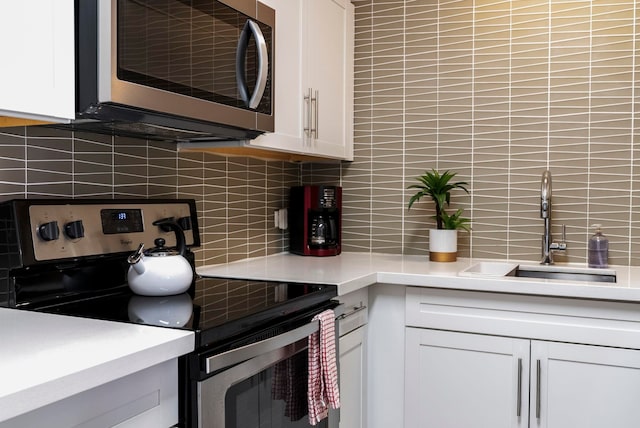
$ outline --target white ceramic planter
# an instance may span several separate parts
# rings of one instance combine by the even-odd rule
[[[430,261],[441,262],[453,262],[457,260],[457,230],[435,229],[429,229],[429,257]]]

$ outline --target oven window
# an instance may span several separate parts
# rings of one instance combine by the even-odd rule
[[[227,391],[225,407],[226,411],[225,428],[280,428],[309,427],[307,400],[307,351],[306,349],[233,386]],[[323,419],[316,427],[328,427],[327,419]]]

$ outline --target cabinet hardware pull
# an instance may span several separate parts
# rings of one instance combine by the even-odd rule
[[[540,420],[541,410],[541,362],[538,358],[536,366],[536,418]]]
[[[367,306],[360,303],[360,305],[358,306],[354,306],[352,310],[346,313],[342,314],[337,317],[338,320],[341,320],[351,316],[367,308]]]
[[[318,140],[319,134],[319,92],[317,89],[315,92],[315,99],[312,99],[312,101],[315,101],[314,115],[315,119],[314,132],[314,138]]]
[[[303,96],[305,107],[306,105],[307,114],[305,118],[305,126],[303,130],[306,136],[311,139],[312,126],[311,122],[312,116],[311,108],[312,108],[311,101],[312,103],[311,96],[311,87],[307,91],[307,95]]]
[[[517,417],[521,417],[521,404],[522,396],[521,392],[522,388],[522,358],[518,358],[518,365],[517,386],[517,407],[516,409]]]
[[[312,126],[312,114],[311,110],[312,106],[312,89],[308,87],[308,94],[303,97],[305,103],[306,109],[306,125],[303,130],[307,137],[311,138]]]

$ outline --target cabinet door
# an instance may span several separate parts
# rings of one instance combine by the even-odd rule
[[[564,428],[569,427],[592,428],[635,428],[640,426],[640,407],[638,403],[640,395],[640,351],[623,349],[549,342],[533,341],[531,349],[531,415],[530,427]]]
[[[74,73],[74,0],[22,0],[3,3],[0,7],[0,37],[3,41],[3,64],[0,68],[0,92],[2,96],[0,103],[0,116],[5,116],[61,122],[75,117]]]
[[[353,29],[354,25],[353,6],[348,0],[305,0],[293,2],[286,0],[265,0],[264,3],[276,10],[275,89],[275,131],[260,136],[250,142],[251,146],[306,155],[339,159],[353,159]],[[304,100],[311,93],[314,105],[310,99]],[[311,128],[317,130],[313,134]]]
[[[303,102],[301,80],[302,56],[302,23],[301,6],[299,1],[283,0],[263,0],[263,3],[276,10],[275,53],[274,63],[275,77],[274,86],[275,92],[274,103],[275,124],[273,133],[266,133],[251,141],[249,145],[265,148],[270,148],[287,152],[304,153],[303,126]]]
[[[303,92],[309,96],[309,89],[314,100],[311,109],[311,124],[315,131],[307,141],[310,151],[316,154],[332,157],[352,159],[353,119],[353,31],[354,23],[353,6],[349,0],[302,0],[303,24],[303,71],[302,84]]]
[[[339,428],[366,428],[366,344],[365,340],[366,336],[366,324],[339,338],[340,395],[341,403]]]
[[[406,328],[405,401],[405,427],[489,428],[526,427],[528,423],[529,340],[527,340],[422,329]]]

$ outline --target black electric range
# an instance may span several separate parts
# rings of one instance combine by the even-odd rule
[[[45,199],[31,200],[22,199],[0,203],[0,306],[58,314],[190,330],[195,333],[195,351],[180,359],[180,427],[200,426],[202,407],[198,402],[200,384],[217,375],[206,362],[218,356],[260,342],[273,343],[268,339],[285,336],[290,332],[303,331],[313,325],[313,317],[323,311],[338,306],[332,299],[338,294],[335,286],[303,283],[287,283],[216,278],[201,278],[195,275],[194,255],[191,249],[200,245],[199,227],[195,201],[190,199],[162,200]],[[142,243],[151,248],[158,237],[165,239],[167,247],[177,245],[178,237],[152,223],[161,219],[171,219],[181,226],[187,248],[185,256],[194,270],[194,279],[186,292],[168,296],[143,296],[134,294],[127,284],[128,256]]]

